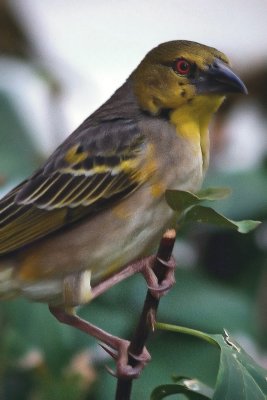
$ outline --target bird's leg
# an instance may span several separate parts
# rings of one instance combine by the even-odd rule
[[[80,318],[75,312],[75,305],[83,304],[96,297],[119,282],[138,272],[143,274],[148,285],[148,289],[152,297],[159,299],[162,295],[166,294],[175,282],[174,275],[175,261],[170,255],[167,257],[163,250],[171,251],[166,244],[168,241],[168,234],[174,240],[175,231],[167,231],[163,238],[156,256],[150,256],[130,264],[114,275],[92,288],[90,285],[91,275],[90,271],[85,271],[66,277],[63,284],[64,290],[64,301],[65,307],[50,306],[51,313],[61,322],[74,327],[94,337],[103,343],[102,347],[116,360],[116,373],[111,372],[118,377],[126,379],[132,379],[138,377],[144,367],[151,358],[146,348],[142,346],[142,349],[134,354],[129,351],[129,342],[106,332],[98,327]],[[129,365],[129,354],[134,361],[133,365]],[[150,323],[152,330],[154,321],[152,319]]]
[[[129,341],[119,338],[108,333],[96,326],[79,317],[76,313],[74,308],[67,308],[51,306],[49,308],[51,313],[56,317],[58,321],[76,328],[94,337],[98,340],[105,344],[102,346],[116,361],[116,372],[109,370],[113,375],[121,378],[128,379],[137,378],[144,367],[150,360],[150,356],[147,350],[144,347],[142,354],[137,357],[133,355],[131,356],[136,359],[137,363],[135,367],[128,365],[128,353]]]
[[[129,277],[137,273],[142,273],[147,283],[149,291],[154,297],[159,298],[167,293],[174,284],[175,280],[174,272],[176,264],[174,259],[172,256],[169,261],[164,261],[157,256],[153,255],[136,261],[128,265],[114,275],[95,286],[91,290],[91,295],[93,299],[98,296],[116,284]],[[164,273],[159,280],[153,269],[156,262],[158,262],[164,266]]]

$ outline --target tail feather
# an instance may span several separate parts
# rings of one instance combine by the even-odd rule
[[[38,281],[27,281],[20,279],[17,273],[17,267],[11,262],[6,259],[0,261],[0,300],[9,299],[20,296],[26,297],[28,299],[33,301],[49,303],[62,304],[63,300],[62,287],[62,282],[60,279],[50,280],[50,279]]]
[[[0,263],[0,300],[13,298],[17,296],[19,291],[18,285],[15,279],[14,280],[13,266],[8,265],[8,263],[2,266]]]

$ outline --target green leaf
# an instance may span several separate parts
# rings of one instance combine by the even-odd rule
[[[191,391],[194,392],[201,394],[203,396],[207,396],[205,397],[210,398],[213,396],[214,390],[207,385],[196,379],[191,379],[187,377],[173,377],[173,381],[177,383],[182,384]]]
[[[219,369],[212,399],[215,400],[267,400],[267,371],[256,363],[225,330],[224,335],[209,335],[205,333],[184,327],[160,323],[156,323],[156,328],[187,334],[197,337],[220,347],[221,353],[220,358]],[[173,384],[169,391],[165,392],[166,387],[161,386],[155,389],[153,393],[155,393],[159,396],[151,399],[156,400],[166,397],[162,394],[185,393],[183,392],[170,392],[175,389]],[[202,391],[201,394],[208,395]],[[194,398],[189,396],[189,399]]]
[[[267,371],[258,365],[254,361],[229,334],[225,331],[224,336],[220,335],[209,335],[216,340],[221,349],[220,363],[213,400],[237,400],[266,400],[267,396]]]
[[[231,215],[235,219],[242,219],[249,215],[253,216],[266,215],[266,209],[267,187],[266,183],[267,179],[267,168],[263,166],[261,167],[242,171],[222,172],[215,171],[210,170],[205,180],[205,184],[212,186],[219,182],[224,186],[228,186],[234,189],[232,196],[228,200],[227,202],[221,202],[218,205],[218,211],[226,215]]]
[[[150,400],[160,400],[168,396],[175,394],[183,394],[190,400],[208,400],[212,399],[213,391],[210,387],[195,379],[185,378],[181,378],[174,379],[176,383],[172,384],[168,384],[159,386],[153,390]]]
[[[241,233],[247,233],[255,229],[260,223],[259,221],[248,220],[238,221],[234,221],[227,218],[210,207],[206,207],[199,205],[189,209],[184,216],[184,222],[194,222],[211,224],[215,225],[219,227],[232,229],[237,231]]]
[[[213,187],[209,188],[203,189],[197,192],[197,197],[202,200],[213,201],[221,200],[227,198],[232,192],[232,190],[230,188],[226,187]]]
[[[173,210],[178,212],[181,213],[185,211],[187,209],[197,204],[201,203],[202,200],[192,193],[184,191],[168,190],[165,193],[165,197],[168,204]]]
[[[247,233],[256,228],[261,223],[258,221],[247,220],[239,221],[234,221],[217,212],[213,208],[200,205],[203,201],[215,201],[224,198],[229,195],[230,191],[228,188],[208,188],[195,194],[185,191],[171,190],[167,190],[165,195],[167,202],[172,209],[180,214],[180,218],[182,222],[194,222],[211,224],[220,227],[236,230],[241,233]]]
[[[166,200],[170,207],[174,210],[180,213],[184,211],[188,208],[196,205],[205,201],[214,201],[218,200],[223,199],[228,196],[231,192],[230,188],[222,187],[217,187],[204,189],[200,191],[196,194],[186,191],[176,190],[167,190],[165,194]]]

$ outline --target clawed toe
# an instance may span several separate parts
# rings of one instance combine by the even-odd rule
[[[157,257],[149,259],[147,263],[141,272],[142,272],[146,280],[148,286],[148,290],[149,290],[152,296],[158,299],[163,296],[167,294],[175,282],[174,272],[176,264],[174,259],[172,256],[169,261],[165,261]],[[163,280],[159,281],[153,269],[155,260],[165,267]]]
[[[115,350],[111,349],[107,346],[101,344],[101,346],[112,358],[116,360],[116,369],[115,371],[106,365],[105,367],[110,374],[115,377],[125,379],[134,379],[138,378],[145,366],[151,359],[150,354],[145,347],[140,355],[135,355],[128,352],[129,342],[125,340],[120,340],[118,343],[118,348],[114,349]],[[129,355],[134,361],[133,365],[129,365]]]
[[[105,345],[101,343],[99,343],[100,347],[107,353],[115,360],[119,359],[118,358],[118,356],[117,352],[113,351],[112,349]]]
[[[148,290],[149,290],[152,296],[158,299],[167,294],[174,284],[175,283],[175,279],[166,279],[156,286],[148,286]]]
[[[176,267],[176,262],[173,256],[171,256],[171,258],[167,261],[164,260],[157,256],[156,258],[161,264],[170,269],[173,269],[173,271]]]

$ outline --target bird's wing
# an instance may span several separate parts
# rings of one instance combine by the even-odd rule
[[[146,147],[144,139],[138,130],[137,123],[133,121],[125,119],[101,123],[101,125],[93,124],[75,132],[55,151],[42,168],[37,171],[32,177],[22,183],[6,195],[0,202],[0,254],[8,253],[32,242],[86,215],[97,212],[108,206],[113,202],[120,200],[138,187],[147,177],[140,171],[146,156]]]

